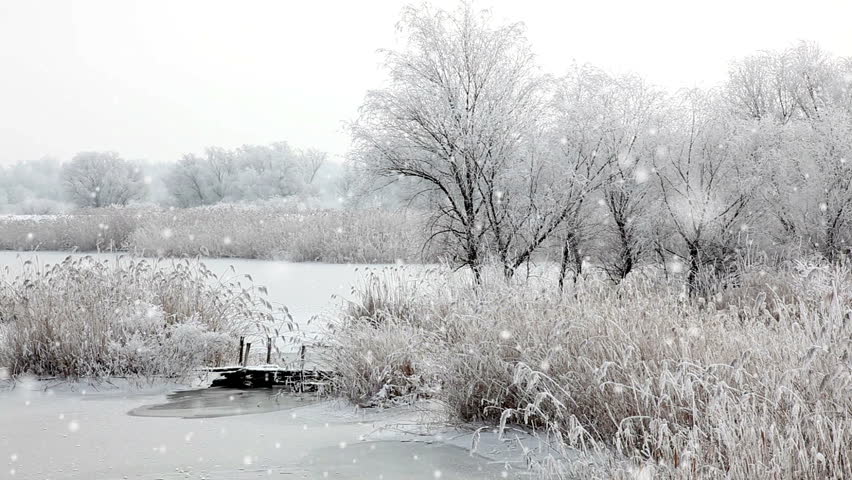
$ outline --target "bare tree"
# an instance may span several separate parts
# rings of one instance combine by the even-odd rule
[[[761,190],[767,210],[772,213],[780,228],[775,240],[788,244],[801,244],[830,260],[837,260],[847,251],[852,240],[852,117],[842,109],[824,105],[818,117],[811,117],[806,121],[792,122],[786,125],[761,124],[757,128],[763,142],[761,146],[766,153],[764,163],[767,167],[760,177],[764,179]]]
[[[314,150],[303,152],[294,151],[286,142],[276,142],[269,145],[245,145],[233,150],[216,147],[207,148],[203,157],[191,154],[186,155],[171,167],[165,178],[165,184],[170,194],[178,204],[185,207],[217,203],[223,201],[254,200],[305,194],[308,183],[313,181],[325,158],[325,153]]]
[[[417,179],[422,188],[421,193],[433,199],[432,236],[451,236],[458,247],[454,254],[460,265],[471,268],[476,280],[480,279],[489,227],[486,212],[491,198],[499,196],[499,181],[516,157],[524,136],[536,118],[543,81],[536,69],[522,29],[519,25],[493,26],[487,13],[474,11],[468,3],[452,14],[426,6],[406,8],[399,26],[408,36],[407,46],[401,51],[385,51],[385,65],[390,74],[390,84],[386,88],[369,92],[361,111],[361,118],[352,127],[356,157],[377,174],[389,177],[402,176]]]
[[[233,188],[233,180],[236,169],[235,152],[219,147],[209,147],[205,150],[206,162],[209,173],[209,187],[211,204],[227,199],[232,192]]]
[[[313,183],[317,174],[327,160],[328,154],[325,152],[314,149],[308,149],[298,153],[296,163],[304,184],[309,185]]]
[[[211,203],[208,196],[207,174],[203,159],[193,154],[186,154],[170,168],[164,179],[168,192],[177,202],[180,207],[192,207]]]
[[[753,194],[754,172],[747,156],[737,148],[733,126],[721,112],[718,101],[713,94],[693,90],[684,93],[666,148],[659,151],[655,159],[655,171],[661,191],[664,211],[673,228],[674,238],[667,248],[668,252],[687,262],[687,287],[692,295],[700,291],[699,274],[719,275],[727,272],[731,265],[738,235],[742,228],[747,228]]]
[[[226,199],[252,200],[291,196],[300,192],[303,188],[300,170],[299,154],[295,151],[285,142],[277,142],[268,146],[262,145],[245,145],[231,153],[232,162],[225,174],[226,178],[225,182],[230,183]],[[214,165],[214,172],[218,171]]]
[[[790,90],[792,70],[789,55],[784,52],[765,51],[732,63],[726,88],[726,97],[735,112],[755,120],[773,119],[781,123],[787,123],[796,112],[796,102],[795,93]]]
[[[130,202],[144,198],[146,191],[143,174],[138,166],[119,157],[117,153],[111,152],[81,152],[74,156],[71,161],[63,165],[61,175],[65,191],[69,199],[77,205],[83,207],[101,207],[113,205],[126,205]]]
[[[759,190],[764,207],[776,221],[777,228],[767,229],[772,242],[790,245],[803,245],[818,252],[828,259],[838,259],[847,248],[852,226],[852,187],[848,162],[852,153],[852,108],[850,59],[833,59],[813,44],[801,43],[797,46],[778,52],[764,52],[758,57],[751,57],[737,64],[726,87],[728,99],[743,99],[731,103],[736,114],[750,120],[751,139],[757,144],[752,151],[762,168],[756,174],[762,179]],[[745,87],[749,84],[772,85],[773,95],[766,101],[758,101],[758,95]],[[751,68],[748,84],[744,81],[742,69],[761,59],[761,69]],[[766,104],[758,110],[758,104]]]
[[[604,213],[603,224],[595,227],[606,242],[597,256],[603,268],[614,282],[619,282],[639,265],[648,247],[647,217],[650,213],[654,192],[651,180],[652,159],[658,145],[658,132],[662,127],[665,96],[661,91],[649,85],[636,75],[614,76],[586,67],[574,82],[572,98],[581,103],[581,110],[573,110],[572,117],[585,119],[575,130],[587,138],[571,141],[579,143],[572,148],[580,151],[590,149],[596,154],[586,162],[591,166],[597,166],[596,176],[588,178],[587,187],[590,196],[594,192]],[[563,249],[563,266],[570,262],[577,273],[583,268],[579,245],[589,227],[584,225],[594,218],[590,212],[574,223],[575,234],[568,234]]]
[[[576,67],[559,82],[554,99],[555,119],[550,148],[555,152],[562,175],[558,177],[562,184],[561,194],[557,203],[562,209],[562,220],[558,234],[560,247],[559,288],[563,288],[567,273],[571,271],[575,280],[582,274],[585,256],[584,245],[600,226],[597,217],[593,216],[594,204],[593,196],[616,180],[620,155],[624,157],[622,133],[616,128],[615,117],[620,114],[616,109],[619,93],[614,79],[601,70],[586,65]]]

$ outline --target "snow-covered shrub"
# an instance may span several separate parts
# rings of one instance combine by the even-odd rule
[[[365,323],[363,319],[349,318],[339,329],[334,348],[329,355],[337,375],[335,390],[357,404],[364,406],[377,404],[384,405],[394,402],[414,400],[431,394],[437,384],[433,366],[427,364],[433,356],[428,353],[429,346],[435,343],[425,331],[389,322],[375,326]]]
[[[183,375],[200,366],[221,364],[236,351],[236,337],[258,333],[279,321],[286,321],[286,313],[273,307],[265,298],[264,290],[235,280],[217,277],[200,262],[186,260],[169,262],[140,260],[130,258],[102,261],[88,257],[69,257],[56,265],[39,265],[28,261],[24,263],[22,274],[14,278],[5,278],[0,288],[0,324],[5,332],[0,341],[0,364],[9,367],[12,374],[56,375],[66,377],[96,377],[118,375]]]
[[[447,284],[425,281],[435,279],[431,269],[416,274],[408,271],[406,267],[399,266],[370,271],[353,287],[352,299],[348,301],[339,321],[332,325],[331,346],[327,353],[329,362],[337,373],[335,391],[362,405],[409,401],[431,396],[441,387],[435,362],[441,362],[441,352],[433,349],[443,349],[447,331],[440,328],[441,318],[448,316],[448,310],[443,308],[453,296],[453,291],[445,288]],[[426,298],[436,299],[431,303],[423,303]]]

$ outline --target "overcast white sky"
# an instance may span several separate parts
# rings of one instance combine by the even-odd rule
[[[349,143],[342,122],[353,118],[366,90],[382,84],[377,48],[393,47],[399,40],[394,26],[405,0],[247,1],[66,0],[60,1],[0,0],[0,164],[50,155],[64,160],[81,150],[116,150],[127,158],[170,161],[209,145],[230,146],[286,140],[297,146],[313,146],[342,156]],[[560,74],[574,59],[617,71],[631,70],[667,87],[710,85],[723,81],[729,60],[761,49],[786,47],[799,39],[813,40],[835,55],[852,56],[852,0],[727,0],[705,1],[663,0],[615,0],[554,1],[480,0],[476,5],[491,8],[497,18],[526,22],[530,39],[544,69]],[[455,1],[438,0],[432,3],[453,8]]]

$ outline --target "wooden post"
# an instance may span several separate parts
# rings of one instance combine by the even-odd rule
[[[304,371],[305,360],[306,354],[306,346],[301,344],[300,349],[300,354],[301,370]]]
[[[239,342],[239,350],[238,365],[242,365],[243,363],[243,355],[244,349],[245,337],[241,336]]]
[[[271,364],[271,359],[272,343],[272,339],[271,337],[267,337],[267,347],[266,360],[266,364]]]
[[[247,366],[247,364],[249,360],[249,356],[252,343],[248,341],[245,345],[245,353],[243,361],[243,367]]]

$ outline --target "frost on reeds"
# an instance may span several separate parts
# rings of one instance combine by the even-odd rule
[[[393,263],[399,260],[409,263],[432,262],[438,257],[432,250],[423,248],[426,237],[423,217],[417,213],[374,209],[352,210],[301,210],[296,208],[246,204],[224,204],[215,206],[180,209],[117,207],[80,210],[72,214],[46,217],[0,217],[0,249],[17,250],[75,250],[79,251],[120,250],[148,256],[173,257],[218,257],[285,260],[297,262],[358,263]]]
[[[442,289],[445,285],[431,280],[438,278],[436,269],[427,269],[417,272],[411,267],[396,266],[368,270],[353,287],[349,300],[345,302],[344,311],[337,322],[332,323],[329,337],[326,341],[330,347],[326,350],[327,362],[337,374],[335,378],[335,391],[356,403],[364,406],[390,402],[402,402],[430,395],[439,382],[436,376],[437,367],[431,363],[440,356],[440,352],[431,351],[432,347],[441,348],[435,332],[423,328],[422,321],[432,313],[422,309],[425,301],[439,310],[450,304],[454,291]]]
[[[266,207],[249,208],[239,205],[218,205],[220,206],[177,210],[142,223],[127,241],[127,249],[163,256],[196,256],[253,258],[262,259],[280,259],[297,262],[360,263],[392,263],[398,260],[409,262],[430,261],[428,253],[424,259],[421,249],[424,239],[420,236],[419,217],[415,214],[377,210],[282,210]]]
[[[204,365],[218,365],[236,356],[238,336],[254,333],[289,320],[285,312],[272,306],[265,298],[265,291],[236,276],[224,278],[212,272],[197,260],[153,261],[121,257],[106,261],[86,256],[69,258],[49,266],[26,260],[19,275],[12,277],[7,266],[0,279],[0,365],[7,366],[13,375],[28,374],[70,378],[124,376],[146,377],[183,376]]]
[[[334,334],[333,364],[341,373],[339,391],[361,403],[380,403],[397,393],[404,400],[427,395],[444,402],[452,419],[526,428],[545,439],[558,453],[531,455],[540,478],[652,478],[763,478],[796,479],[852,478],[852,275],[846,267],[796,267],[768,273],[754,272],[712,298],[683,299],[677,285],[638,275],[616,288],[597,280],[580,281],[574,290],[561,296],[539,284],[506,286],[496,282],[473,290],[445,273],[431,272],[416,280],[399,278],[394,272],[378,274],[363,284],[354,306],[345,313]],[[593,462],[576,462],[576,450],[592,454]]]

